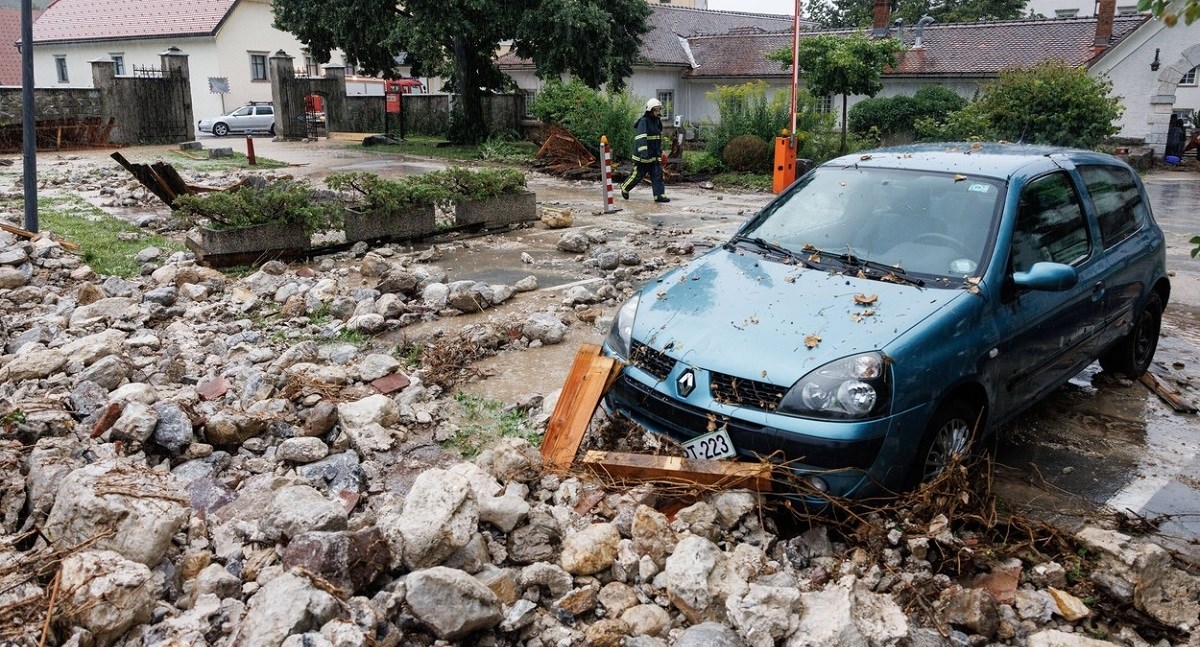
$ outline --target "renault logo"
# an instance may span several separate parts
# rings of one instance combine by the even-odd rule
[[[686,398],[695,389],[696,383],[695,375],[692,369],[687,369],[677,378],[677,390],[680,396]]]

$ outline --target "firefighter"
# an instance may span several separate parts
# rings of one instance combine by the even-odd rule
[[[635,134],[632,157],[635,167],[634,171],[621,186],[622,199],[629,199],[630,191],[639,184],[646,175],[650,175],[655,202],[663,203],[670,202],[670,198],[666,197],[663,179],[662,160],[663,154],[662,149],[661,102],[652,98],[647,101],[644,113],[635,124]]]

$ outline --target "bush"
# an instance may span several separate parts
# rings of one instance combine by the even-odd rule
[[[343,206],[338,200],[320,199],[313,187],[302,181],[283,179],[260,185],[248,185],[232,191],[180,196],[176,199],[174,215],[188,226],[206,224],[214,229],[234,229],[263,224],[278,223],[298,226],[309,232],[339,228],[343,218]]]
[[[733,172],[768,172],[772,166],[770,156],[772,151],[770,147],[764,140],[757,136],[748,134],[737,137],[730,141],[725,147],[722,153],[722,160]]]
[[[772,141],[785,128],[789,126],[789,112],[786,93],[778,93],[770,102],[766,97],[767,84],[763,81],[755,81],[736,86],[719,86],[707,96],[717,104],[719,120],[708,137],[706,149],[713,156],[723,157],[725,148],[733,139],[745,135],[753,135],[761,140]]]
[[[719,158],[706,151],[684,151],[684,165],[685,169],[688,174],[712,174],[719,173],[725,170],[724,165]]]
[[[524,192],[526,183],[524,173],[515,169],[484,169],[474,170],[452,166],[445,170],[388,180],[369,173],[352,173],[331,175],[325,180],[330,189],[349,194],[343,196],[356,210],[365,212],[393,213],[433,206],[449,209],[453,204]]]
[[[914,125],[918,120],[929,119],[939,122],[944,120],[949,114],[966,107],[967,101],[951,90],[939,85],[931,85],[920,88],[912,97],[903,95],[893,97],[868,99],[855,104],[848,112],[848,130],[863,136],[869,135],[874,128],[879,138],[888,138],[916,132]]]
[[[421,176],[432,182],[440,183],[449,194],[451,202],[482,200],[494,197],[525,192],[526,179],[522,171],[514,169],[487,168],[475,170],[458,167],[452,167],[443,171],[433,172]]]
[[[545,123],[558,125],[567,130],[594,154],[598,156],[601,136],[607,136],[615,157],[625,159],[633,151],[634,123],[642,113],[642,103],[627,93],[604,93],[589,88],[576,78],[566,82],[551,79],[539,92],[531,110],[534,116]]]
[[[918,141],[978,141],[998,139],[988,118],[981,112],[976,102],[963,109],[949,114],[941,121],[930,118],[918,119],[914,125],[914,131]]]

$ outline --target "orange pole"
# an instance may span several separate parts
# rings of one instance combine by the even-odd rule
[[[254,149],[254,145],[252,136],[247,136],[246,138],[247,152],[248,164],[252,166],[256,164],[256,157]]]

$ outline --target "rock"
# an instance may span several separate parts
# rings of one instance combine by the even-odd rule
[[[596,256],[597,263],[599,268],[604,271],[611,271],[617,268],[620,264],[619,256],[617,252],[613,251],[606,251]]]
[[[539,562],[525,567],[521,572],[517,584],[524,589],[535,587],[546,590],[553,598],[563,597],[570,590],[573,582],[571,575],[556,565],[543,562]]]
[[[298,475],[317,487],[327,487],[332,493],[345,492],[357,494],[365,490],[366,480],[366,475],[359,462],[357,454],[351,449],[310,464],[297,467],[296,471]]]
[[[1093,639],[1077,633],[1069,633],[1053,629],[1047,629],[1036,633],[1029,636],[1026,643],[1028,647],[1111,647],[1114,643],[1104,640]]]
[[[414,617],[431,629],[437,637],[446,640],[457,640],[480,630],[489,629],[497,625],[502,618],[500,603],[493,592],[474,578],[460,571],[444,567],[435,567],[411,573],[405,581],[407,589],[406,602]]]
[[[504,632],[512,632],[520,630],[532,623],[536,616],[537,604],[528,600],[522,599],[516,601],[509,609],[499,626],[500,630]]]
[[[631,531],[635,549],[639,555],[649,556],[660,569],[665,565],[666,556],[672,553],[675,548],[677,541],[676,535],[671,529],[666,516],[645,505],[638,505],[635,511],[631,527]]]
[[[262,531],[269,539],[292,538],[304,533],[314,531],[333,531],[345,529],[347,524],[347,512],[340,502],[331,500],[313,487],[306,485],[295,485],[281,488],[276,491],[259,524]]]
[[[127,441],[143,442],[150,438],[158,422],[158,415],[152,407],[138,402],[129,402],[122,409],[121,415],[112,426],[111,431],[112,438]]]
[[[177,454],[194,441],[193,429],[191,420],[178,404],[171,401],[162,401],[154,404],[154,409],[158,416],[158,421],[153,431],[152,437],[153,441],[173,454]]]
[[[400,363],[394,356],[376,353],[372,353],[365,356],[359,361],[357,366],[361,380],[365,382],[371,382],[397,371],[401,368]]]
[[[441,469],[429,469],[419,475],[405,498],[402,512],[391,517],[393,521],[384,526],[384,515],[381,514],[380,525],[391,546],[394,563],[398,555],[402,555],[404,565],[411,570],[435,566],[467,544],[476,532],[479,518],[478,507],[471,485],[464,477]],[[400,538],[402,552],[397,550],[396,536]]]
[[[1020,619],[1031,620],[1041,623],[1049,622],[1053,613],[1057,612],[1058,607],[1052,596],[1044,591],[1034,590],[1018,589],[1014,596],[1015,609]]]
[[[502,483],[516,482],[528,483],[542,477],[542,461],[540,452],[525,439],[505,437],[491,448],[487,461],[479,461],[480,466],[487,470]]]
[[[1134,606],[1160,621],[1173,626],[1183,625],[1196,626],[1200,618],[1200,579],[1174,567],[1169,553],[1162,547],[1111,530],[1089,527],[1080,531],[1077,536],[1087,547],[1100,554],[1100,561],[1090,574],[1091,579],[1119,600],[1126,602],[1132,601]]]
[[[322,436],[332,429],[338,420],[338,407],[326,400],[322,400],[312,407],[305,418],[303,429],[303,435],[313,437]]]
[[[557,344],[563,341],[567,333],[568,327],[554,315],[539,312],[531,314],[522,327],[522,334],[532,340],[536,340],[546,344]]]
[[[1054,602],[1056,607],[1055,612],[1069,622],[1074,622],[1082,619],[1086,617],[1090,614],[1090,610],[1080,599],[1065,591],[1050,587],[1046,592],[1050,595]]]
[[[538,288],[538,282],[536,276],[531,275],[517,281],[514,285],[514,289],[518,292],[527,292],[535,290]]]
[[[564,538],[561,557],[561,565],[567,572],[577,575],[592,575],[610,567],[615,560],[620,536],[615,526],[608,523],[592,524],[578,532],[569,534]]]
[[[246,614],[237,628],[232,644],[236,647],[257,647],[263,645],[279,645],[289,636],[317,630],[339,612],[339,603],[332,595],[313,586],[311,580],[291,570],[271,579],[251,597]]]
[[[110,391],[117,388],[130,375],[131,367],[127,361],[117,356],[107,356],[97,361],[79,373],[77,380],[93,382]]]
[[[346,323],[346,329],[357,332],[372,334],[380,332],[386,328],[387,322],[383,315],[375,313],[367,313],[351,317]]]
[[[666,560],[665,574],[668,599],[694,624],[710,619],[723,619],[725,598],[732,592],[738,592],[746,586],[727,566],[725,557],[719,548],[708,539],[698,536],[688,536],[680,540],[674,551]]]
[[[943,595],[944,605],[941,609],[941,617],[943,621],[961,628],[972,633],[990,638],[994,636],[999,624],[998,606],[994,597],[984,589],[947,590]]]
[[[630,635],[665,636],[671,625],[671,618],[669,613],[660,606],[652,604],[640,604],[632,607],[620,614],[620,619],[628,624]]]
[[[181,529],[188,517],[188,498],[180,489],[174,477],[125,460],[108,459],[71,471],[62,482],[44,529],[46,535],[60,546],[74,546],[97,537],[91,548],[97,550],[112,550],[133,561],[151,566],[160,563],[171,543],[172,536]]]
[[[473,281],[456,281],[448,285],[448,292],[445,306],[467,313],[479,312],[491,305],[490,300],[483,297],[477,289],[480,284]]]
[[[693,253],[694,249],[694,245],[689,241],[672,241],[667,245],[666,250],[667,253],[673,255],[689,255]]]
[[[294,537],[283,552],[282,561],[285,568],[300,567],[319,576],[349,594],[361,591],[372,584],[391,562],[387,544],[379,530],[373,527],[355,532],[307,532]]]
[[[577,231],[568,231],[563,234],[557,243],[557,248],[562,251],[574,253],[581,253],[586,251],[590,247],[592,242],[584,233]]]
[[[345,403],[338,406],[338,417],[352,445],[361,452],[388,451],[395,442],[395,435],[387,428],[399,422],[400,408],[390,397],[380,394],[376,394],[355,402]]]
[[[60,349],[73,361],[78,361],[85,366],[89,366],[103,357],[122,354],[127,334],[121,330],[110,328],[102,332],[73,340],[64,344]]]
[[[437,309],[441,309],[446,307],[449,294],[449,287],[441,283],[433,283],[426,286],[422,293],[422,299],[425,305],[431,308]]]
[[[573,216],[571,209],[557,209],[542,207],[540,220],[550,229],[556,229],[567,228],[573,226]]]
[[[311,463],[326,457],[329,451],[328,447],[321,439],[313,437],[300,437],[283,440],[279,445],[276,452],[276,458],[282,461],[298,463]]]
[[[708,503],[702,501],[685,508],[676,513],[675,519],[672,523],[672,529],[679,533],[688,532],[694,535],[715,541],[719,538],[720,532],[715,509]]]
[[[535,509],[530,512],[528,524],[519,527],[509,534],[507,545],[510,560],[517,564],[527,564],[546,561],[558,561],[558,546],[560,534],[556,521],[546,512]]]
[[[0,266],[0,289],[12,289],[24,286],[27,280],[24,273],[17,268],[6,266]]]
[[[733,630],[717,622],[704,622],[687,628],[673,643],[673,647],[740,647],[745,644]]]
[[[116,552],[104,550],[89,550],[68,556],[62,561],[57,621],[66,625],[82,627],[90,633],[95,645],[102,647],[111,644],[135,624],[148,622],[156,600],[160,597],[161,578],[156,578],[146,565],[125,558]]]
[[[835,644],[854,645],[895,645],[908,634],[908,622],[903,612],[891,597],[873,593],[858,585],[844,581],[819,591],[801,593],[801,603],[804,610],[799,626],[785,643],[786,647],[816,647]]]
[[[39,349],[24,354],[19,357],[19,361],[13,361],[0,367],[0,382],[14,382],[22,380],[43,379],[58,371],[66,364],[68,357],[61,349]]]
[[[794,631],[799,624],[800,592],[796,587],[779,587],[751,584],[744,595],[730,596],[726,601],[726,611],[731,622],[748,644],[771,647]]]
[[[571,591],[557,599],[551,606],[559,617],[567,616],[572,617],[582,616],[594,610],[597,604],[597,586],[586,586]]]
[[[204,440],[210,444],[220,447],[234,447],[259,434],[266,428],[265,423],[252,420],[244,416],[222,412],[218,412],[206,420],[204,427]]]
[[[192,602],[205,595],[214,595],[220,598],[240,597],[242,590],[242,582],[238,577],[229,572],[226,568],[219,564],[209,564],[198,573],[190,584]]]
[[[722,491],[713,497],[711,503],[716,513],[717,522],[723,530],[730,531],[746,516],[759,508],[759,499],[753,492],[735,490],[731,491]]]

